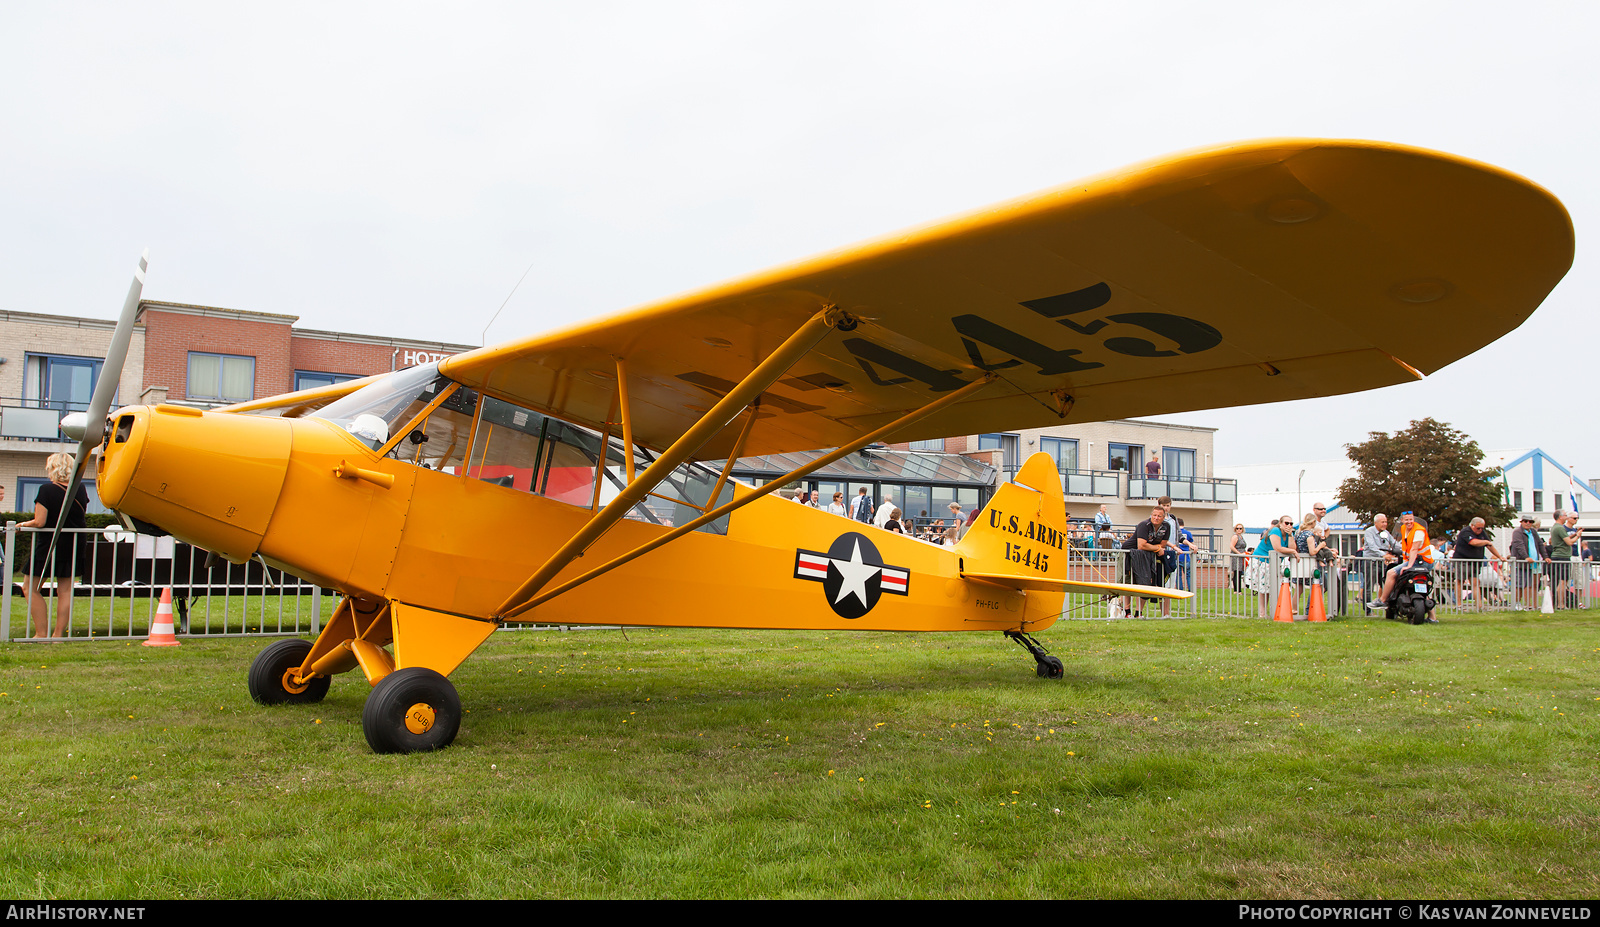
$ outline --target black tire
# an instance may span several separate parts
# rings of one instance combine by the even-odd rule
[[[1061,679],[1064,675],[1064,667],[1061,660],[1054,656],[1044,656],[1036,669],[1037,675],[1044,678],[1055,679]]]
[[[264,705],[314,703],[323,700],[332,681],[326,676],[317,676],[297,687],[286,678],[289,672],[301,666],[312,648],[311,642],[298,639],[277,641],[261,651],[252,663],[248,675],[248,688],[251,696],[256,702]]]
[[[462,715],[459,698],[452,684],[442,675],[430,669],[413,667],[394,671],[379,682],[369,695],[362,713],[363,730],[370,748],[377,753],[410,753],[440,749],[452,743],[458,732]]]
[[[1410,612],[1410,623],[1417,625],[1425,623],[1428,611],[1427,602],[1425,598],[1414,598],[1411,603]]]

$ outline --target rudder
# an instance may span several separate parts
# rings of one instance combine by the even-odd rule
[[[1069,538],[1061,479],[1054,458],[1040,451],[1027,460],[1012,482],[1001,485],[954,548],[962,557],[962,574],[1006,575],[1028,580],[1058,580],[1066,576]]]

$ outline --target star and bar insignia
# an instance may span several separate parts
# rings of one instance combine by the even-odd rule
[[[909,569],[884,564],[878,550],[866,536],[856,532],[847,532],[836,539],[826,553],[797,548],[794,578],[822,583],[826,599],[835,613],[846,620],[862,617],[874,608],[884,593],[909,595]]]

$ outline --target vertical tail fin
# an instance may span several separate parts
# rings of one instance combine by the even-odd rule
[[[1014,577],[1019,580],[1059,580],[1065,577],[1068,563],[1067,521],[1060,475],[1053,457],[1042,452],[1031,455],[1012,482],[1001,485],[956,547],[962,558],[962,573],[994,577]]]

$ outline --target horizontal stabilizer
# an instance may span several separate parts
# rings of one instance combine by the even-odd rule
[[[1192,592],[1163,587],[1132,584],[1024,577],[1013,574],[988,574],[963,571],[961,575],[966,579],[1023,590],[1049,591],[1070,594],[1086,594],[1107,596],[1136,596],[1149,598],[1187,599],[1193,596]]]

